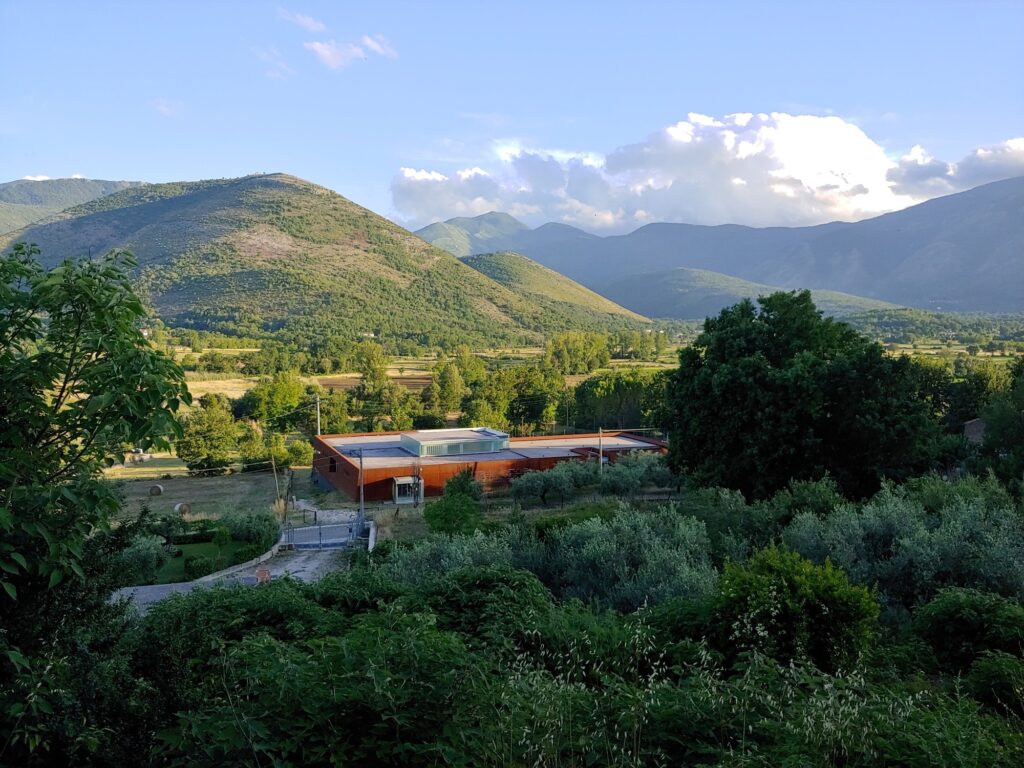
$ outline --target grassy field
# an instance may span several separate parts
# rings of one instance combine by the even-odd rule
[[[105,473],[108,479],[121,485],[125,501],[124,508],[126,514],[135,514],[144,503],[157,513],[172,512],[178,502],[188,503],[192,509],[190,519],[207,518],[214,519],[228,512],[265,510],[270,508],[276,495],[273,472],[265,471],[201,477],[189,477],[183,463],[175,457],[167,455],[156,455],[152,460],[136,465],[112,468]],[[149,496],[149,490],[156,482],[164,488],[161,496]]]
[[[219,548],[211,542],[201,543],[179,545],[183,555],[171,558],[158,570],[156,583],[162,584],[186,581],[184,570],[185,559],[197,557],[217,557]],[[235,551],[246,545],[246,543],[233,541],[222,549],[220,553],[223,559],[224,567],[228,566]]]

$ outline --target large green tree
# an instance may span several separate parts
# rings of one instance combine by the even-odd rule
[[[67,651],[61,651],[88,605],[80,595],[72,602],[55,598],[67,585],[84,579],[88,567],[83,557],[121,503],[115,488],[99,479],[100,470],[120,458],[125,446],[164,447],[181,432],[175,413],[189,398],[182,371],[171,359],[152,348],[139,329],[147,313],[129,283],[128,272],[136,263],[127,253],[113,253],[98,259],[67,260],[47,272],[37,261],[38,249],[20,244],[0,259],[0,686],[0,763],[32,749],[44,749],[49,737],[35,724],[54,713]]]
[[[211,400],[190,414],[185,420],[184,433],[176,446],[176,452],[192,473],[201,472],[205,473],[226,468],[238,447],[239,429],[227,407],[218,401]]]
[[[846,325],[824,317],[814,306],[809,292],[775,293],[754,303],[747,299],[708,319],[692,346],[680,350],[680,365],[668,387],[673,425],[670,460],[674,470],[688,472],[698,483],[736,488],[751,497],[763,498],[785,487],[791,479],[815,479],[831,473],[845,493],[860,497],[877,490],[883,478],[903,478],[927,468],[937,448],[938,425],[931,419],[921,391],[919,368],[907,357],[894,358]]]

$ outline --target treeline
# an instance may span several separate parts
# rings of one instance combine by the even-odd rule
[[[906,308],[907,309],[873,310],[844,317],[844,321],[872,338],[883,342],[908,344],[926,340],[954,341],[966,345],[976,345],[988,352],[1024,352],[1024,315],[1016,314],[945,313]]]

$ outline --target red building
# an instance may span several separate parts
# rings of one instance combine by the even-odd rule
[[[471,428],[335,435],[321,435],[314,438],[314,471],[318,484],[344,492],[353,500],[358,499],[361,456],[365,500],[410,503],[425,496],[440,495],[448,479],[468,469],[487,491],[500,487],[528,470],[546,470],[563,461],[594,459],[613,461],[621,454],[636,451],[664,451],[667,445],[659,440],[627,432],[607,432],[596,434],[511,438],[503,432],[486,428]]]

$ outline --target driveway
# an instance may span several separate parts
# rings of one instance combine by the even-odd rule
[[[312,582],[331,572],[345,569],[348,565],[344,549],[313,550],[283,551],[260,565],[236,572],[219,580],[186,582],[170,584],[126,587],[116,591],[111,599],[127,598],[140,612],[145,613],[149,606],[173,594],[184,594],[196,589],[237,584],[256,585],[256,568],[268,568],[272,579],[282,578],[286,575],[304,582]]]

